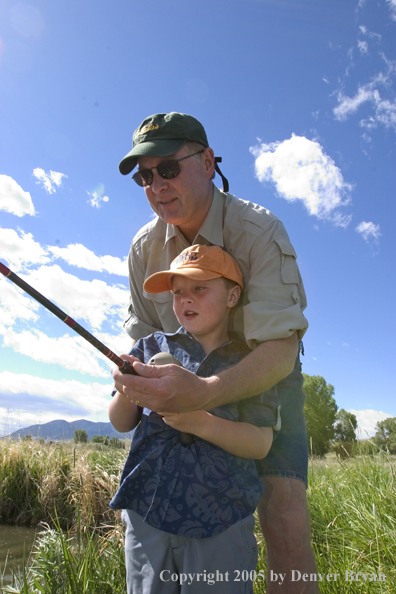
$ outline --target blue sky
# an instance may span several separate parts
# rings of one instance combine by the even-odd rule
[[[0,10],[0,260],[51,299],[118,353],[129,351],[129,340],[121,328],[128,301],[127,256],[132,237],[153,215],[140,188],[118,172],[118,162],[130,150],[133,131],[148,114],[177,111],[193,114],[205,125],[211,147],[223,158],[222,169],[235,196],[266,206],[283,221],[295,247],[308,298],[309,329],[304,340],[303,370],[310,375],[321,375],[334,386],[337,406],[356,412],[362,438],[371,433],[377,421],[396,414],[392,371],[395,365],[394,330],[395,255],[394,227],[396,111],[396,0],[299,0],[201,0],[197,2],[142,0],[48,2],[39,0],[28,3],[3,0]],[[55,419],[105,421],[112,383],[107,360],[7,280],[0,277],[0,434],[5,434],[17,428]]]

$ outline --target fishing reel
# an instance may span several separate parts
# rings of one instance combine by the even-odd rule
[[[160,352],[155,355],[149,360],[148,365],[166,365],[173,364],[178,365],[182,367],[182,365],[180,361],[168,352]],[[189,433],[180,432],[180,439],[183,445],[190,445],[193,443],[195,436]]]

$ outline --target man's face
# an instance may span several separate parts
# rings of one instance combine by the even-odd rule
[[[153,184],[144,187],[145,193],[152,209],[164,222],[178,226],[187,238],[192,240],[195,235],[194,230],[198,231],[210,207],[213,192],[211,180],[214,164],[212,151],[209,147],[198,157],[191,157],[180,162],[180,174],[176,177],[168,180],[161,177],[155,168],[153,172]],[[173,159],[179,159],[188,155],[189,153],[185,146],[176,153],[167,157],[139,157],[138,162],[138,169],[153,169],[161,162]]]

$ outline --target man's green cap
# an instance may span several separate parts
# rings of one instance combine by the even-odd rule
[[[207,148],[209,145],[205,131],[201,123],[193,117],[182,113],[172,112],[168,114],[155,114],[146,118],[133,134],[133,148],[122,160],[119,165],[120,172],[124,175],[129,174],[136,166],[138,157],[144,156],[161,157],[172,155],[180,149],[186,142],[191,141],[200,143]]]

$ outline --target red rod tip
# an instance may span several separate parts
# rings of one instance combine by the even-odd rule
[[[5,265],[0,262],[0,271],[3,275],[8,276],[11,272]]]

